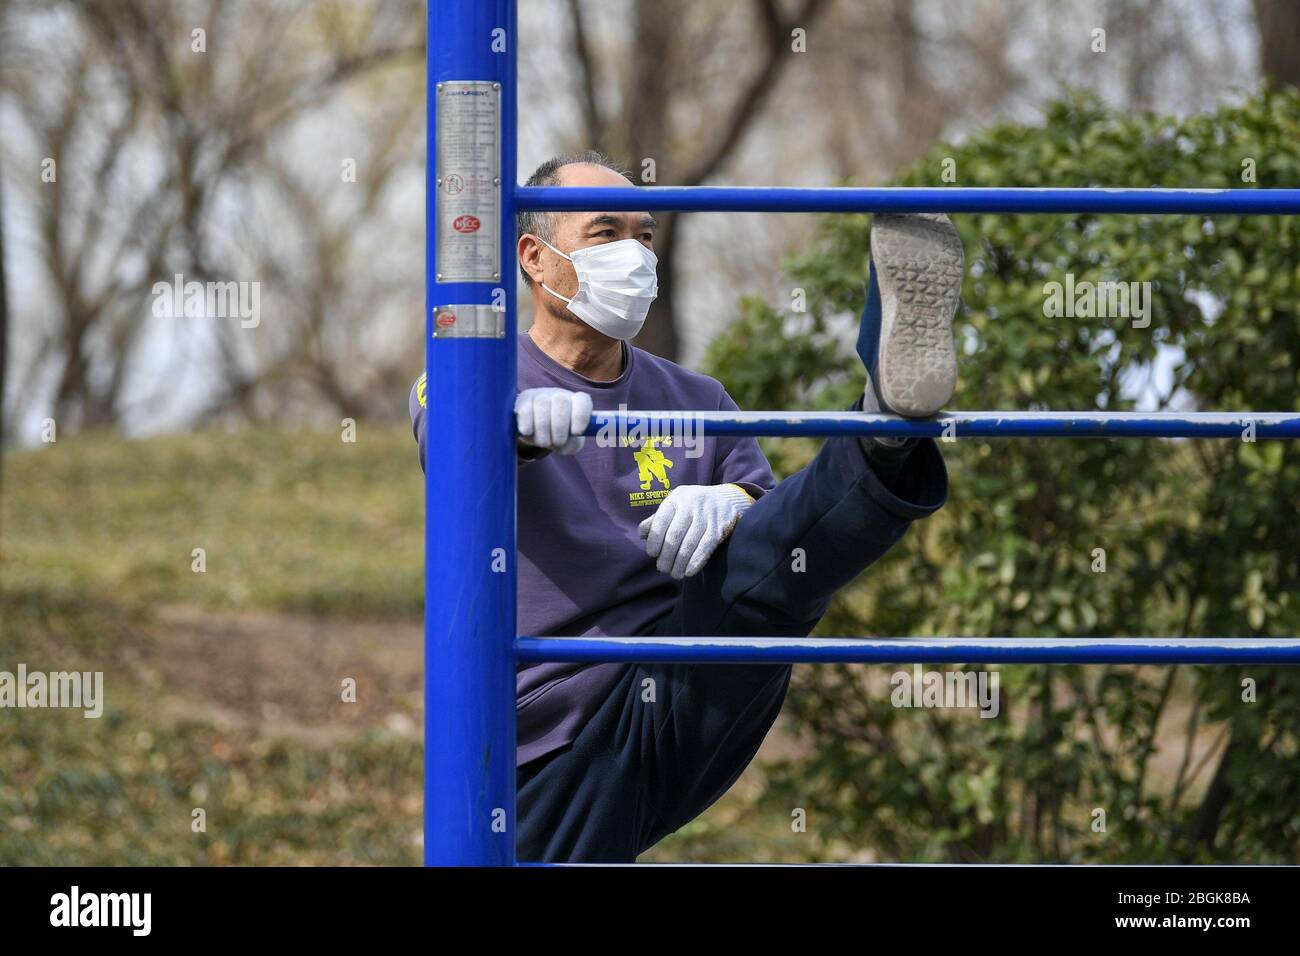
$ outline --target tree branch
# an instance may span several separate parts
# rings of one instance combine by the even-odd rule
[[[763,62],[745,87],[720,136],[704,153],[688,166],[682,185],[697,185],[714,175],[723,160],[730,154],[758,114],[762,105],[774,89],[780,74],[790,59],[786,41],[795,26],[811,24],[825,4],[823,0],[805,0],[791,16],[783,17],[775,0],[755,0],[754,8],[764,35],[765,50]]]
[[[593,144],[603,142],[603,129],[595,90],[596,76],[596,66],[590,46],[580,5],[580,0],[568,0],[568,4],[573,36],[573,47],[576,55],[580,77],[582,94],[581,98],[584,121],[584,142]]]

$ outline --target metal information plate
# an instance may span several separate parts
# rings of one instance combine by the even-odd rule
[[[436,189],[436,280],[440,282],[465,281],[498,282],[501,275],[499,231],[500,221],[500,153],[501,125],[499,84],[489,81],[449,81],[436,84]]]
[[[504,326],[505,312],[486,304],[453,304],[433,307],[434,338],[503,338],[505,333]]]

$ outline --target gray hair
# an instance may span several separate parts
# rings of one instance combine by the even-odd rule
[[[569,165],[586,164],[604,167],[630,180],[630,172],[604,153],[593,148],[554,157],[541,164],[528,179],[525,186],[559,186],[559,170]],[[521,211],[516,214],[517,239],[526,234],[536,235],[549,242],[554,239],[555,213],[535,211]],[[532,281],[520,263],[520,272],[526,285],[531,287]]]

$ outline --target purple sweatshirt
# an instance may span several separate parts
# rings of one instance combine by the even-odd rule
[[[601,439],[589,437],[583,449],[572,457],[551,454],[519,463],[517,525],[519,564],[517,599],[520,634],[531,636],[620,636],[640,634],[671,607],[682,585],[656,569],[637,530],[673,487],[737,483],[756,498],[776,486],[770,467],[754,438],[703,437],[688,432],[645,441],[643,436],[619,436],[605,448]],[[612,382],[591,381],[554,361],[525,333],[518,336],[518,388],[557,387],[589,393],[596,410],[638,409],[712,411],[738,408],[718,381],[626,344],[622,374]],[[571,742],[609,694],[627,664],[530,663],[519,665],[517,676],[517,765],[527,763]],[[422,467],[425,459],[424,376],[411,392],[410,407]]]

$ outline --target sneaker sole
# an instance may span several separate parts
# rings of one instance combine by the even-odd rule
[[[950,401],[955,388],[957,368],[952,326],[964,276],[964,252],[958,232],[947,217],[939,214],[875,215],[871,229],[871,249],[881,296],[881,330],[875,387],[883,406],[904,417],[931,417]]]

